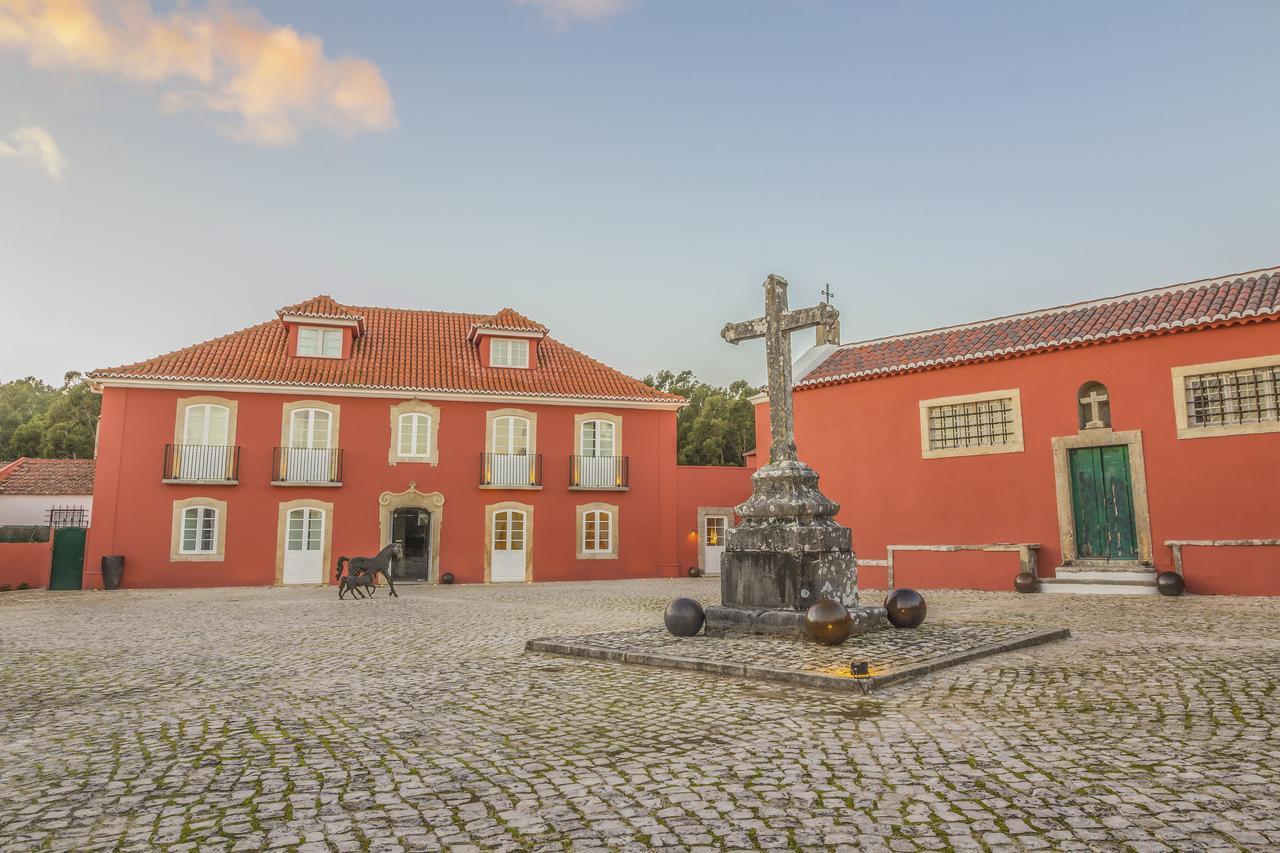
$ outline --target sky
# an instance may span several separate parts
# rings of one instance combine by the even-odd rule
[[[276,309],[324,292],[344,303],[489,313],[507,305],[549,326],[554,337],[632,375],[689,368],[707,381],[764,380],[762,345],[722,343],[720,327],[762,313],[761,281],[771,272],[788,277],[792,307],[813,304],[829,282],[846,341],[874,338],[1280,264],[1280,66],[1274,61],[1280,2],[855,2],[851,0],[451,0],[357,3],[304,0],[163,3],[140,0],[0,0],[0,381],[131,363],[274,318]]]

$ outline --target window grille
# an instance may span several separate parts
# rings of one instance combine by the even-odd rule
[[[1194,427],[1216,427],[1280,421],[1280,365],[1263,367],[1185,376],[1184,381],[1188,425]]]
[[[1017,440],[1014,419],[1014,404],[1011,397],[930,407],[928,415],[929,450],[942,450],[959,448],[1009,445]]]
[[[86,508],[75,506],[56,506],[49,508],[46,512],[47,526],[56,528],[67,527],[88,527],[88,514]]]

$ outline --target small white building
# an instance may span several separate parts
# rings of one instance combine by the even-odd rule
[[[91,514],[95,461],[91,459],[43,459],[22,457],[11,463],[0,463],[0,525],[88,526]]]

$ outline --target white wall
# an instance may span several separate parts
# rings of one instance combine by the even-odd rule
[[[92,495],[62,495],[42,496],[20,495],[0,495],[0,525],[42,525],[46,523],[47,511],[52,507],[82,507],[90,511],[92,503]]]

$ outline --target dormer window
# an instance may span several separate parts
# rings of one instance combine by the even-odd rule
[[[297,356],[305,357],[340,358],[342,354],[343,332],[341,328],[324,328],[303,326],[298,329]]]
[[[491,342],[490,362],[493,367],[500,367],[529,368],[529,341],[525,339],[493,338]]]

